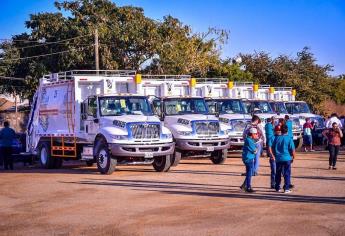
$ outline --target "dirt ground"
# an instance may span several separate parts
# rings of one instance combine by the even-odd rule
[[[292,178],[295,189],[291,194],[276,193],[269,188],[269,166],[267,157],[261,159],[260,176],[254,177],[253,187],[258,191],[254,194],[242,193],[239,188],[244,178],[241,174],[244,170],[239,154],[232,154],[224,165],[214,165],[208,160],[185,160],[168,173],[157,173],[149,166],[122,166],[113,174],[109,176],[99,174],[96,167],[87,167],[83,164],[66,162],[61,170],[43,170],[36,167],[23,167],[19,162],[16,170],[9,172],[0,171],[0,235],[177,235],[345,235],[345,156],[341,154],[338,164],[338,170],[328,170],[328,160],[327,153],[298,153],[298,159],[293,163]]]

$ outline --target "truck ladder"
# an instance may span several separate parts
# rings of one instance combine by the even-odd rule
[[[74,158],[76,158],[77,154],[76,137],[69,137],[61,136],[59,137],[51,136],[51,156],[54,157]]]
[[[66,112],[66,116],[68,127],[69,133],[74,133],[75,123],[75,109],[74,92],[73,94],[74,88],[74,83],[68,83],[67,87]]]

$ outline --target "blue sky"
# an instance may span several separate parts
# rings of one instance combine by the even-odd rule
[[[217,0],[159,0],[119,0],[114,2],[121,6],[130,5],[143,7],[146,15],[151,18],[158,20],[169,14],[180,19],[184,23],[190,25],[195,32],[207,31],[208,27],[215,27],[230,30],[230,40],[223,50],[223,57],[232,57],[239,53],[252,53],[256,51],[267,51],[274,57],[280,54],[285,54],[293,56],[305,46],[309,46],[320,64],[331,64],[335,66],[332,75],[345,74],[345,1],[341,0],[255,0],[239,0],[235,1]],[[8,38],[25,30],[24,22],[29,18],[29,14],[56,11],[53,4],[54,0],[1,0],[0,29],[0,38]]]

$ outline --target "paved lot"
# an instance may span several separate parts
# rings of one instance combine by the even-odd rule
[[[13,172],[0,172],[0,235],[199,235],[345,235],[345,156],[340,156],[337,171],[328,170],[327,153],[300,154],[293,165],[293,183],[297,187],[292,194],[277,193],[269,189],[269,172],[268,159],[261,158],[262,166],[260,176],[254,177],[253,186],[258,191],[254,194],[243,193],[238,189],[244,177],[240,176],[244,169],[240,158],[229,158],[224,165],[213,165],[207,160],[186,160],[168,173],[157,173],[150,167],[119,167],[117,172],[109,176],[99,175],[95,167],[87,167],[73,163],[66,163],[63,169],[55,171],[35,168],[21,167]]]

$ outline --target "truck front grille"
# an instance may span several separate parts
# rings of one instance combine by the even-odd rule
[[[211,122],[205,121],[201,121],[203,122],[196,122],[195,124],[196,134],[201,135],[217,135],[219,132],[219,122],[217,121],[209,121]]]
[[[160,137],[160,124],[148,124],[145,123],[141,124],[129,124],[129,128],[131,133],[132,138],[137,139],[159,139]]]

